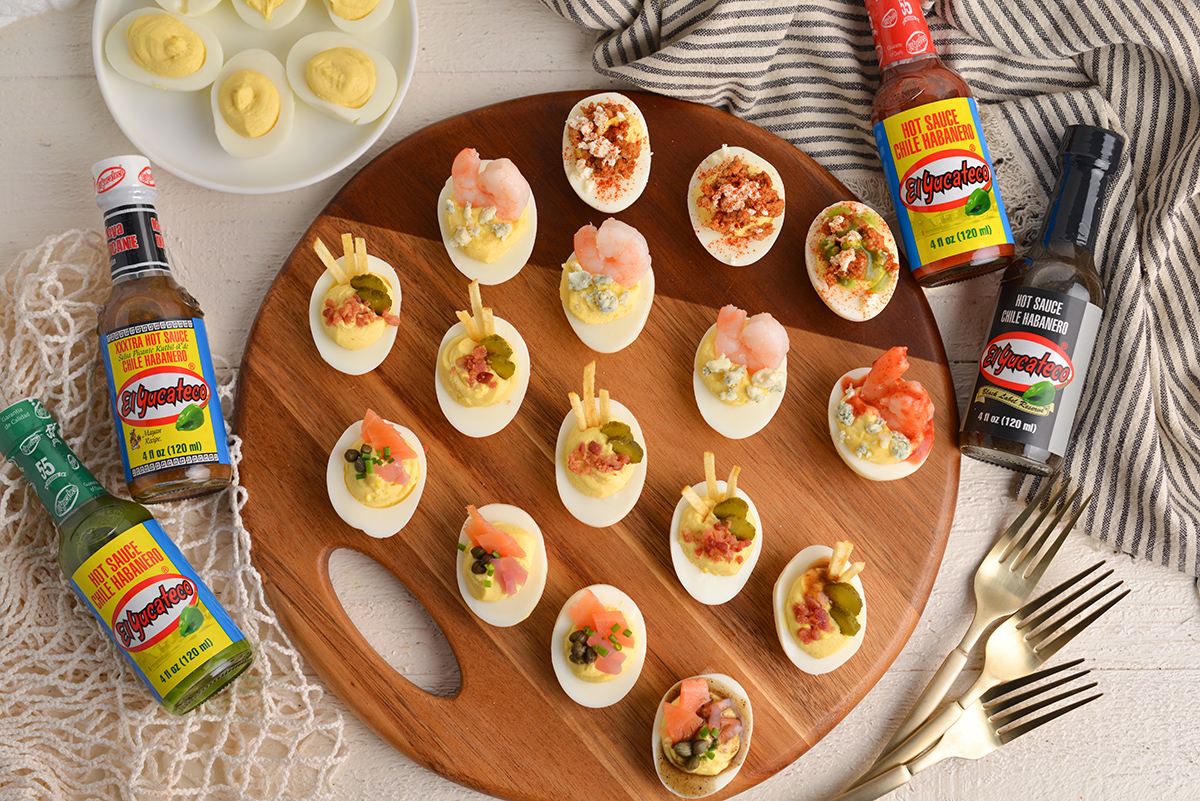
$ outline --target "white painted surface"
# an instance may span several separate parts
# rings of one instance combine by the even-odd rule
[[[608,88],[611,84],[591,71],[590,36],[544,9],[536,0],[425,0],[419,4],[421,44],[416,77],[399,113],[383,139],[349,171],[296,192],[255,198],[226,195],[198,188],[159,172],[159,208],[177,272],[206,309],[214,352],[237,364],[261,297],[301,233],[350,174],[392,143],[434,121],[506,98],[562,89]],[[1073,642],[1063,657],[1086,656],[1105,698],[977,762],[956,761],[939,765],[893,795],[895,799],[1004,801],[1021,796],[1046,801],[1081,799],[1193,799],[1200,784],[1200,727],[1196,726],[1200,652],[1197,597],[1190,579],[1163,569],[1115,555],[1108,562],[1134,591],[1127,600]],[[100,226],[87,178],[92,162],[131,148],[104,108],[92,71],[88,40],[92,2],[0,28],[0,220],[0,263],[8,265],[18,252],[63,229]],[[964,459],[957,517],[929,604],[909,644],[872,692],[832,733],[781,774],[740,797],[757,801],[828,798],[865,767],[968,624],[973,606],[969,579],[996,532],[1016,514],[1015,474]],[[453,688],[452,659],[423,610],[384,571],[340,553],[331,570],[350,614],[392,666],[435,692]],[[354,756],[336,781],[338,798],[453,801],[483,797],[416,766],[380,741],[350,715],[347,723]],[[993,307],[998,278],[991,276],[927,293],[944,335],[962,403]],[[1101,556],[1082,534],[1071,536],[1043,585],[1048,587]]]

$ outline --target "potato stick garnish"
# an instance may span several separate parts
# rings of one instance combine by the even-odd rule
[[[468,313],[464,310],[457,310],[456,315],[463,325],[465,332],[470,339],[476,342],[480,341],[482,337],[474,321]]]
[[[838,577],[838,581],[843,582],[849,582],[852,578],[860,573],[865,567],[865,562],[854,562],[841,573]]]
[[[355,267],[357,275],[364,275],[369,274],[368,262],[366,249],[365,238],[361,237],[356,237],[354,241],[355,249]]]
[[[472,316],[477,324],[483,330],[483,309],[480,288],[478,280],[473,280],[469,285],[469,292]]]
[[[854,547],[852,543],[847,541],[837,541],[834,546],[832,555],[827,570],[828,575],[832,578],[836,579],[841,576],[843,570],[845,570],[848,563],[850,554]]]
[[[338,264],[322,240],[318,236],[314,243],[314,249],[320,259],[326,268],[331,274],[337,284],[344,284],[348,282],[349,278]]]
[[[482,309],[482,315],[481,330],[484,336],[489,336],[495,333],[495,328],[493,312],[489,306]]]
[[[702,521],[707,519],[712,509],[705,499],[701,498],[690,486],[684,486],[681,491],[682,496],[683,496]]]
[[[716,500],[720,500],[719,495],[719,488],[717,482],[715,470],[715,455],[711,452],[704,452],[704,465],[707,497]]]
[[[594,396],[595,374],[595,360],[587,364],[584,369],[582,399],[587,420],[586,428],[590,428],[596,425],[595,418],[596,414],[593,400]]]
[[[585,430],[589,427],[588,423],[588,419],[585,412],[584,407],[579,396],[572,391],[568,396],[577,420],[577,425],[580,430]]]
[[[735,466],[731,469],[724,496],[726,498],[731,498],[736,497],[738,478],[740,474],[740,466]]]
[[[344,266],[348,274],[354,275],[355,266],[354,257],[353,236],[349,233],[344,233],[341,235],[343,250]]]
[[[608,390],[602,388],[599,392],[599,424],[606,424],[612,419],[611,414],[611,405]]]

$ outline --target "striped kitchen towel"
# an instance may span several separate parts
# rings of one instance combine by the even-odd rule
[[[1096,253],[1108,300],[1074,434],[1062,471],[1096,495],[1083,520],[1090,533],[1111,547],[1196,576],[1200,574],[1200,288],[1195,265],[1200,245],[1200,12],[1193,0],[1032,0],[1006,5],[986,0],[948,0],[922,3],[940,55],[969,82],[979,102],[997,176],[1019,246],[1032,242],[1055,179],[1057,143],[1068,124],[1083,123],[1113,128],[1127,137],[1125,162],[1112,181]],[[783,137],[810,155],[867,202],[883,210],[891,207],[870,127],[870,105],[880,75],[862,0],[800,3],[771,0],[542,0],[554,11],[599,34],[592,61],[598,72],[653,92],[726,109]],[[1033,480],[1024,482],[1023,495],[1033,492]]]

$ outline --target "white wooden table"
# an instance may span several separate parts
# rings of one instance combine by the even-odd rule
[[[346,179],[385,147],[431,122],[509,97],[559,90],[611,86],[591,69],[590,36],[531,0],[421,0],[418,69],[402,108],[381,142],[347,171],[301,191],[258,197],[226,195],[192,186],[159,169],[159,207],[178,275],[205,307],[214,352],[237,365],[260,298],[301,233]],[[1194,583],[1184,576],[1118,555],[1108,561],[1133,590],[1129,598],[1071,644],[1061,659],[1085,655],[1106,697],[978,762],[955,761],[933,768],[892,797],[899,799],[1006,801],[1021,796],[1040,801],[1091,799],[1195,799],[1200,792],[1200,630]],[[93,74],[89,36],[93,4],[86,0],[75,8],[14,23],[0,31],[0,263],[9,264],[19,252],[61,230],[101,226],[88,181],[93,161],[134,150],[107,113]],[[932,595],[910,643],[871,693],[834,731],[784,772],[741,796],[747,799],[818,799],[830,797],[868,763],[968,624],[973,606],[969,578],[997,531],[1016,514],[1016,474],[964,459],[957,515]],[[455,686],[452,658],[423,611],[391,577],[361,556],[339,553],[331,568],[344,605],[381,654],[402,673],[435,692]],[[338,798],[454,800],[483,797],[421,769],[383,743],[348,713],[352,758],[335,783]],[[952,362],[960,403],[966,395],[995,300],[996,276],[928,292]],[[1073,533],[1042,585],[1049,587],[1101,557],[1088,538]]]

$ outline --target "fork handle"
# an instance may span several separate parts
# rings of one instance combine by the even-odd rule
[[[937,711],[939,704],[945,697],[968,660],[968,652],[973,643],[967,643],[965,638],[964,642],[949,653],[913,707],[882,751],[880,756],[886,756],[903,742]]]
[[[836,797],[833,801],[873,801],[893,791],[906,784],[914,776],[905,765],[900,765],[865,783],[855,787]]]
[[[883,754],[867,772],[855,783],[854,788],[866,784],[888,771],[912,761],[938,742],[942,735],[962,716],[963,708],[959,703],[952,703],[924,723],[897,748]]]

